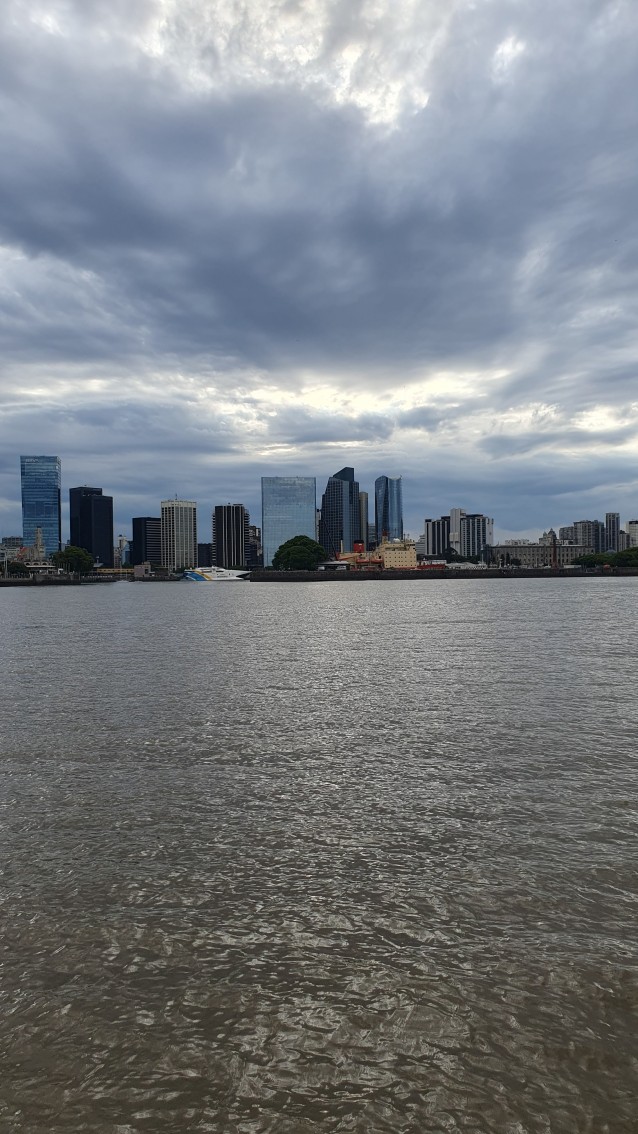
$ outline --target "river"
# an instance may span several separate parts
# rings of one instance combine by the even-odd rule
[[[221,1132],[225,1134],[439,1134],[635,1134],[638,1110],[637,666],[638,579],[580,579],[322,584],[130,584],[3,591],[0,793],[0,1130],[9,1134]]]

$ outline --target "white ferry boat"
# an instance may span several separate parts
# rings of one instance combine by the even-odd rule
[[[243,570],[226,569],[215,566],[211,567],[187,569],[184,573],[184,579],[197,582],[235,581],[248,579],[249,569]]]

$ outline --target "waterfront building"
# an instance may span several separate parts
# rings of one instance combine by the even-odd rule
[[[569,542],[573,543],[576,542],[576,537],[575,526],[573,525],[563,526],[559,527],[558,539],[562,542]]]
[[[583,520],[574,522],[573,526],[575,539],[575,543],[581,546],[586,546],[596,553],[606,551],[605,526],[602,521],[594,520]]]
[[[58,456],[20,456],[23,530],[23,544],[29,546],[35,545],[36,528],[41,528],[46,557],[61,549],[61,462]]]
[[[384,475],[375,479],[375,528],[377,547],[384,540],[403,540],[403,527],[402,478],[398,477],[391,478]]]
[[[625,527],[629,542],[629,547],[638,547],[638,519],[633,519],[628,521],[627,520]]]
[[[243,505],[239,504],[216,505],[212,515],[212,547],[213,565],[224,568],[241,567],[246,567],[246,552],[249,536],[249,513]]]
[[[462,523],[463,519],[466,515],[466,510],[458,508],[454,508],[450,510],[449,519],[449,528],[448,547],[459,554],[462,554]]]
[[[177,498],[161,501],[161,565],[170,571],[179,572],[195,566],[197,557],[196,501],[182,500]]]
[[[253,568],[257,568],[263,566],[263,557],[261,537],[261,529],[255,525],[249,525],[248,532],[248,539],[246,547],[246,566]]]
[[[344,467],[328,479],[327,485],[322,497],[319,541],[329,557],[337,557],[340,552],[352,552],[355,542],[360,542],[360,518],[359,485],[354,476],[354,468]]]
[[[147,562],[154,566],[159,566],[161,562],[161,522],[160,517],[147,517],[133,517],[132,522],[132,540],[130,548],[129,558],[132,565],[139,565]]]
[[[197,568],[209,568],[213,566],[213,545],[211,541],[207,543],[197,543]]]
[[[102,488],[83,486],[69,489],[70,515],[70,542],[72,546],[83,548],[92,555],[96,563],[102,566],[112,568],[114,564],[113,531],[113,497],[103,495]]]
[[[619,529],[618,535],[616,551],[620,552],[629,549],[630,545],[629,537],[626,531]]]
[[[591,554],[593,549],[589,546],[554,541],[550,538],[536,542],[509,540],[501,544],[493,545],[490,550],[492,563],[496,566],[507,566],[515,560],[520,565],[527,568],[551,568],[555,557],[556,566],[561,567],[567,566],[583,555]]]
[[[605,550],[615,552],[619,550],[618,544],[619,540],[620,524],[620,515],[616,512],[607,512],[605,518]]]
[[[364,550],[369,550],[369,512],[368,493],[365,491],[359,491],[359,539],[363,544]]]
[[[480,514],[464,514],[460,520],[460,555],[465,558],[476,556],[486,559],[490,554],[487,550],[493,543],[493,536],[494,520]]]
[[[424,531],[418,542],[418,547],[422,549],[421,554],[426,557],[443,556],[450,547],[450,516],[444,516],[437,520],[426,518],[424,522]]]
[[[316,540],[316,481],[315,477],[295,476],[261,478],[262,506],[262,527],[263,561],[265,567],[271,566],[274,555],[282,544],[299,535],[304,535],[313,540]]]
[[[124,535],[120,534],[114,547],[113,554],[114,557],[113,562],[114,567],[124,568],[130,566],[130,543]]]
[[[24,545],[22,536],[4,536],[0,542],[0,562],[11,561],[15,559]]]
[[[416,570],[417,564],[417,556],[415,543],[411,540],[397,540],[393,541],[383,541],[376,550],[375,555],[382,559],[384,569],[393,569]]]

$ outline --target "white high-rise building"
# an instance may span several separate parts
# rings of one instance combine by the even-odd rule
[[[161,565],[173,571],[180,571],[197,566],[197,545],[196,502],[176,499],[161,501]]]
[[[626,522],[625,528],[629,541],[629,547],[638,547],[638,519],[633,519]]]
[[[463,557],[476,556],[484,556],[486,548],[494,544],[493,534],[494,520],[481,514],[468,514],[461,517],[461,553]]]
[[[449,515],[449,538],[448,543],[450,548],[460,554],[462,549],[462,544],[461,527],[463,518],[466,516],[466,510],[458,508],[451,508]]]

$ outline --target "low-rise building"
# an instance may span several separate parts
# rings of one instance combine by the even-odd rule
[[[554,563],[559,567],[567,566],[583,555],[591,554],[593,550],[592,546],[563,543],[557,541],[553,546],[551,540],[545,542],[511,541],[491,547],[493,566],[507,566],[516,560],[522,567],[531,568],[539,568],[552,567]]]
[[[376,550],[376,555],[382,559],[384,569],[416,570],[417,564],[417,556],[415,544],[412,540],[395,540],[393,541],[383,541]]]

